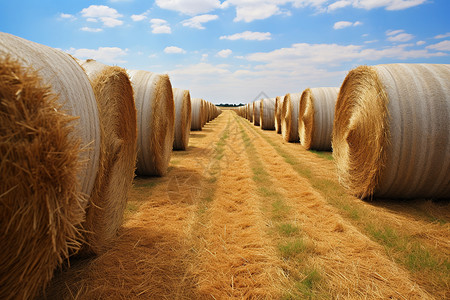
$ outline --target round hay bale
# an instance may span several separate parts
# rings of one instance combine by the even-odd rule
[[[249,121],[249,122],[253,123],[253,103],[248,103],[247,106],[247,118]]]
[[[289,142],[299,142],[298,127],[298,122],[299,104],[301,93],[295,93],[291,94],[289,93],[285,95],[284,100],[282,105],[281,114],[282,135],[283,139]]]
[[[87,197],[91,194],[97,172],[100,150],[100,130],[97,106],[92,88],[86,75],[80,66],[66,53],[4,33],[0,33],[0,195],[1,202],[0,215],[0,287],[0,299],[31,299],[44,289],[51,278],[54,270],[72,253],[79,249],[81,236],[77,227],[83,220]]]
[[[203,116],[204,116],[202,111],[203,109],[203,103],[202,99],[198,98],[192,98],[191,101],[191,130],[200,130],[201,132],[203,125]]]
[[[333,135],[333,154],[341,183],[353,194],[362,198],[371,197],[388,198],[448,198],[450,194],[450,65],[412,64],[394,64],[370,67],[362,66],[350,71],[342,84],[336,105]]]
[[[281,119],[282,105],[284,100],[284,96],[277,96],[275,102],[275,129],[277,133],[281,134],[282,130],[281,132],[282,127],[281,124]]]
[[[258,100],[253,102],[253,117],[254,125],[256,126],[260,126],[260,104],[261,100]]]
[[[175,106],[175,131],[174,136],[173,149],[178,150],[185,150],[188,146],[191,127],[191,103],[190,94],[188,90],[173,88],[173,94]]]
[[[137,113],[137,124],[138,128],[137,147],[137,168],[136,173],[140,175],[153,176],[164,176],[167,170],[173,147],[175,111],[172,88],[168,75],[161,75],[150,72],[137,70],[127,70],[128,74],[132,83]]]
[[[260,103],[260,123],[261,129],[266,130],[274,130],[275,128],[275,98],[265,98],[267,99],[262,99]]]
[[[132,185],[136,163],[137,131],[136,110],[134,100],[133,91],[130,80],[125,70],[119,67],[113,67],[105,65],[94,60],[78,61],[90,79],[97,101],[102,132],[100,163],[95,185],[86,210],[86,219],[83,225],[85,232],[86,242],[84,252],[100,254],[106,251],[116,236],[117,232],[123,221],[123,214],[126,207],[128,193]]]
[[[303,91],[300,102],[299,117],[299,138],[302,145],[307,149],[312,149],[322,151],[330,151],[334,117],[335,105],[339,91],[339,87],[321,87],[319,88],[308,88]]]
[[[208,121],[208,114],[207,110],[208,108],[207,103],[208,102],[203,99],[201,99],[202,103],[202,127],[205,126]]]

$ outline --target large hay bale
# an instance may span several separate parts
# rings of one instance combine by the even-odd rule
[[[248,103],[247,106],[247,118],[252,124],[253,122],[253,103]]]
[[[333,134],[333,156],[336,162],[340,181],[352,194],[362,198],[370,197],[391,198],[443,198],[450,197],[450,65],[412,64],[393,64],[370,67],[362,66],[350,71],[341,87],[336,106]]]
[[[191,127],[191,103],[190,94],[188,90],[173,88],[173,94],[175,106],[175,131],[174,136],[173,149],[178,150],[185,150],[188,146]]]
[[[203,118],[204,116],[203,111],[204,107],[203,106],[203,102],[201,98],[192,98],[191,101],[191,130],[199,130],[201,131],[204,124],[203,123]]]
[[[205,126],[208,121],[208,114],[207,109],[208,111],[207,101],[206,101],[203,99],[201,99],[202,105],[202,111],[201,109],[202,117],[202,127]]]
[[[260,126],[260,104],[261,100],[258,100],[253,102],[253,122],[255,126]]]
[[[285,95],[281,110],[282,138],[288,142],[299,142],[298,127],[299,102],[300,101],[301,93],[289,93]]]
[[[277,133],[281,134],[282,132],[281,119],[282,105],[284,101],[284,96],[277,96],[275,102],[275,129]]]
[[[333,126],[335,106],[339,91],[339,87],[322,87],[318,88],[308,88],[303,91],[300,102],[298,127],[299,125],[299,138],[302,145],[307,149],[312,149],[322,151],[327,151],[331,150],[331,142]]]
[[[92,192],[97,172],[100,150],[100,131],[96,101],[90,82],[81,67],[66,53],[4,33],[0,33],[0,195],[1,202],[0,211],[0,299],[30,299],[35,297],[51,279],[54,270],[73,252],[78,250],[80,245],[80,234],[77,227],[83,220],[87,197]]]
[[[260,103],[260,123],[261,129],[266,130],[274,130],[275,128],[275,98],[265,98],[267,99],[262,99]]]
[[[105,65],[94,60],[78,61],[84,69],[90,80],[95,94],[99,110],[100,122],[102,126],[102,134],[100,161],[96,182],[86,210],[86,220],[83,225],[86,239],[85,251],[100,254],[108,249],[115,238],[118,230],[123,221],[123,214],[126,207],[128,193],[132,185],[136,163],[137,131],[136,111],[131,83],[126,71],[119,67],[113,67]]]
[[[137,140],[137,174],[151,176],[164,176],[167,170],[173,147],[175,111],[172,88],[168,75],[161,75],[150,72],[137,70],[127,70],[131,80],[134,92],[137,114],[138,137]]]

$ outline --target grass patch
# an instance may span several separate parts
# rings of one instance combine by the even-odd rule
[[[272,218],[278,221],[279,220],[285,218],[288,214],[290,210],[290,206],[286,205],[285,201],[278,199],[272,203]]]
[[[332,152],[328,152],[312,150],[307,150],[317,155],[318,157],[323,158],[329,160],[333,160]]]
[[[289,259],[293,258],[299,254],[304,252],[307,248],[307,247],[302,239],[296,239],[292,241],[287,241],[283,243],[278,245],[278,249],[282,258],[285,259]]]
[[[280,223],[282,224],[278,224],[277,228],[279,233],[287,237],[291,237],[298,234],[300,231],[300,229],[296,226],[289,223]]]

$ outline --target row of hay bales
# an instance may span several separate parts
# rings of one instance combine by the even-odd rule
[[[52,278],[54,270],[72,255],[89,255],[103,253],[108,249],[122,223],[128,195],[135,174],[162,176],[166,173],[172,150],[187,149],[191,127],[191,116],[198,113],[191,104],[189,91],[172,88],[169,77],[145,71],[126,70],[116,66],[108,66],[92,60],[80,61],[61,51],[5,33],[0,33],[0,259],[0,299],[32,299],[41,292]],[[202,100],[201,118],[202,126],[221,112],[209,102]]]
[[[332,151],[340,183],[354,195],[361,198],[450,198],[450,65],[440,64],[389,64],[373,66],[360,66],[350,71],[340,87],[309,88],[300,93],[289,93],[274,99],[263,99],[248,104],[235,110],[238,114],[263,129],[276,130],[287,142],[300,142],[305,148],[323,151]]]

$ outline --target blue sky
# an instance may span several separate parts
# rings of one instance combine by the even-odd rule
[[[217,0],[158,0],[154,1],[134,0],[76,1],[20,0],[10,1],[0,0],[0,30],[36,42],[60,49],[82,59],[93,58],[107,64],[120,66],[129,69],[137,69],[169,74],[173,87],[190,90],[191,97],[199,97],[214,103],[246,103],[252,101],[262,92],[271,97],[302,91],[307,87],[340,86],[348,71],[359,65],[373,65],[385,63],[450,63],[450,0]]]

